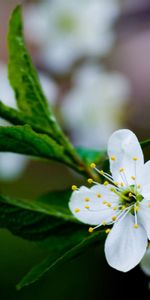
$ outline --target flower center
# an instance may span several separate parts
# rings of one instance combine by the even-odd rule
[[[136,189],[136,186],[129,186],[128,190],[125,190],[120,193],[120,202],[121,204],[126,206],[127,207],[135,204],[142,201],[143,200],[143,196],[138,193]]]

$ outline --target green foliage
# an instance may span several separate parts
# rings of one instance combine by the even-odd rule
[[[45,244],[51,254],[43,261],[32,269],[21,281],[18,285],[18,289],[22,288],[23,286],[31,284],[37,280],[48,271],[81,253],[89,246],[94,244],[101,240],[104,236],[103,232],[96,232],[92,234],[89,234],[86,226],[77,222],[71,214],[68,208],[68,202],[70,195],[70,191],[59,191],[55,192],[52,192],[45,195],[34,201],[17,199],[10,199],[0,195],[0,228],[6,228],[14,234],[29,240],[39,241],[47,238],[46,243]]]
[[[60,228],[64,223],[64,221],[55,218],[47,215],[48,214],[41,213],[37,211],[29,209],[30,205],[29,204],[29,208],[26,202],[27,209],[21,207],[21,205],[14,205],[15,201],[7,198],[3,196],[0,196],[0,228],[5,228],[15,235],[19,236],[28,240],[39,240],[44,239],[50,235],[54,230],[54,228],[58,230],[60,229]]]
[[[25,286],[29,285],[29,284],[33,283],[39,279],[48,271],[52,270],[55,268],[60,266],[68,260],[72,259],[83,252],[85,252],[87,248],[91,246],[95,246],[95,245],[103,240],[105,236],[104,231],[92,233],[91,235],[86,231],[82,229],[80,229],[75,232],[73,232],[73,230],[71,235],[64,235],[60,241],[57,236],[57,243],[56,241],[56,237],[53,241],[53,237],[49,239],[50,243],[55,246],[51,248],[51,255],[49,256],[43,261],[39,264],[32,268],[30,272],[21,280],[17,286],[18,291],[19,290]],[[60,246],[61,243],[61,248]]]
[[[40,123],[44,123],[44,125],[49,127],[51,122],[52,124],[55,122],[54,117],[50,111],[47,101],[40,85],[37,73],[33,65],[30,57],[26,49],[26,48],[23,36],[23,30],[20,5],[14,11],[10,20],[8,38],[9,60],[8,71],[9,69],[9,79],[13,89],[14,89],[17,102],[19,109],[27,115],[30,116],[34,116],[38,119]]]
[[[65,153],[65,149],[63,146],[59,145],[52,139],[48,136],[44,134],[39,134],[35,133],[29,125],[26,125],[22,126],[18,126],[0,127],[0,151],[5,152],[3,151],[19,153],[28,155],[35,156],[47,159],[51,159],[66,163],[68,165],[72,165],[72,162]]]
[[[77,153],[78,153],[83,161],[87,164],[89,164],[93,162],[97,164],[98,164],[106,159],[106,151],[100,151],[92,149],[85,148],[81,147],[77,147],[79,148],[76,148]]]

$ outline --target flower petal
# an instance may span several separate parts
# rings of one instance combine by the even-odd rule
[[[74,216],[83,223],[93,225],[98,225],[104,222],[108,223],[113,220],[111,219],[115,212],[112,208],[118,203],[118,197],[110,191],[104,186],[100,184],[94,186],[90,189],[83,187],[80,188],[80,189],[73,192],[71,198],[70,197],[69,207]],[[109,202],[109,206],[107,206],[108,201]]]
[[[141,192],[142,196],[146,199],[149,199],[150,201],[150,160],[148,161],[147,161],[144,165],[142,169],[142,171],[139,175],[139,182],[138,182],[141,186]]]
[[[118,182],[122,181],[126,184],[124,185],[129,185],[134,183],[132,177],[137,175],[141,170],[144,164],[144,160],[142,150],[137,138],[133,132],[127,129],[123,129],[121,130],[115,131],[111,136],[108,143],[108,152],[110,163],[110,169],[112,173],[114,180]],[[125,172],[120,172],[118,171],[123,168]]]
[[[145,201],[145,199],[141,202],[140,207],[138,214],[138,218],[140,222],[143,226],[145,229],[147,233],[148,238],[150,241],[150,201]]]
[[[149,246],[142,260],[141,261],[140,266],[143,271],[146,275],[150,276],[150,248]]]
[[[116,269],[120,271],[126,272],[135,267],[141,260],[146,250],[147,244],[147,236],[145,231],[143,227],[139,225],[139,228],[135,229],[134,226],[134,217],[130,214],[128,214],[123,220],[115,224],[109,234],[106,240],[105,245],[105,254],[109,265]]]

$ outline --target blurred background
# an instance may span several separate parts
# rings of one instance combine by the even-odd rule
[[[46,95],[49,103],[53,108],[59,122],[74,145],[105,150],[108,138],[113,131],[120,128],[128,128],[134,131],[141,140],[150,137],[150,62],[149,58],[150,48],[150,0],[50,0],[34,1],[0,0],[0,99],[9,106],[16,107],[15,99],[7,78],[7,51],[6,38],[8,22],[11,11],[18,3],[22,3],[26,41],[34,63],[38,71],[41,84]],[[101,299],[120,299],[121,295],[118,289],[123,290],[124,296],[129,296],[132,289],[135,295],[141,291],[144,295],[143,299],[149,299],[148,283],[149,279],[138,267],[126,274],[120,273],[112,269],[106,264],[102,247],[87,252],[79,258],[64,265],[60,268],[44,277],[41,281],[19,292],[15,292],[15,285],[22,276],[35,264],[45,257],[46,253],[34,243],[31,243],[13,236],[7,230],[0,230],[0,299],[49,299],[56,300],[61,298],[66,300],[73,299],[93,299],[97,297]],[[32,199],[48,191],[69,187],[73,183],[80,183],[82,179],[64,166],[53,162],[47,164],[26,157],[8,153],[0,153],[0,190],[6,195]],[[7,125],[6,121],[0,119],[0,125]],[[147,152],[147,158],[150,158]]]

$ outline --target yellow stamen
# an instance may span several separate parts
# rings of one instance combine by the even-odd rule
[[[119,185],[118,182],[114,182],[114,183],[117,187]]]
[[[112,221],[115,221],[116,220],[116,216],[112,216]]]
[[[134,156],[136,157],[133,157],[133,160],[136,161],[138,160],[138,157]]]
[[[105,181],[104,184],[106,186],[109,184],[108,181]]]
[[[135,211],[138,212],[139,210],[139,206],[135,206]]]
[[[124,204],[121,208],[121,210],[124,210],[126,207]]]
[[[88,181],[88,183],[92,184],[93,183],[93,179],[91,178],[90,178],[86,181]]]
[[[149,203],[147,205],[150,209],[150,203]]]
[[[105,230],[105,231],[107,235],[110,231],[110,230],[109,228]]]
[[[137,229],[139,227],[138,224],[134,224],[134,228]]]
[[[97,196],[99,198],[103,197],[102,196],[102,195],[98,193]]]
[[[116,158],[113,154],[111,157],[112,162],[113,161],[117,160],[116,159]]]
[[[110,188],[110,191],[115,192],[116,191],[115,188]]]
[[[131,176],[131,179],[134,180],[135,180],[135,176]]]
[[[116,211],[117,210],[117,206],[113,207],[113,210]]]
[[[127,195],[130,197],[132,197],[132,193],[131,192]]]
[[[98,172],[102,175],[104,175],[104,171],[102,170],[101,170]]]
[[[103,226],[106,226],[106,222],[104,220],[102,223]]]
[[[124,168],[120,168],[119,171],[120,172],[124,172]]]
[[[91,163],[90,166],[93,170],[96,166],[96,164],[95,163]]]
[[[106,206],[109,207],[111,207],[111,203],[107,202]]]
[[[77,186],[76,185],[72,185],[72,189],[73,191],[77,190]]]
[[[107,201],[103,201],[102,204],[105,204],[103,205],[107,204]]]
[[[124,185],[124,183],[122,182],[120,184],[122,188]]]
[[[91,227],[89,227],[88,232],[91,233],[95,230]]]
[[[75,210],[73,210],[77,213],[81,211],[80,210],[79,208],[75,208]]]
[[[88,209],[91,208],[87,205],[85,205],[84,208]]]
[[[139,184],[138,183],[137,188],[141,188],[141,185]]]
[[[85,202],[89,202],[90,200],[88,197],[84,199]]]

